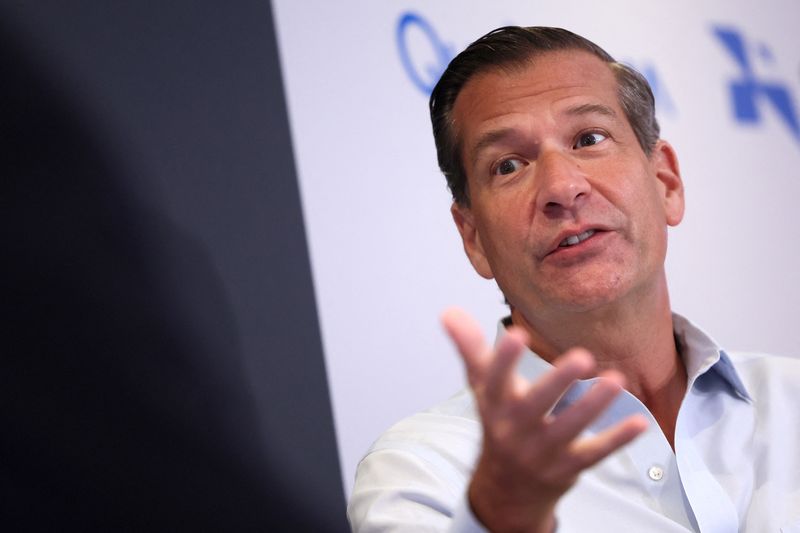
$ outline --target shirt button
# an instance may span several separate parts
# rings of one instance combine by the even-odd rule
[[[649,468],[648,473],[649,478],[654,481],[660,481],[663,477],[664,473],[662,468],[657,466],[653,466]]]

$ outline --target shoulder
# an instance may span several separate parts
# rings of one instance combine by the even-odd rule
[[[788,393],[800,387],[800,357],[785,356],[753,352],[730,352],[726,351],[737,372],[750,393],[757,399],[765,393],[772,397],[777,393],[784,392]]]
[[[771,374],[779,374],[784,372],[788,372],[790,376],[796,376],[800,371],[800,357],[762,353],[758,352],[735,352],[724,350],[739,371],[746,372],[754,372],[762,375]]]
[[[444,529],[458,507],[471,474],[481,441],[481,426],[475,410],[471,392],[465,389],[438,405],[401,420],[386,431],[372,446],[358,465],[355,484],[348,507],[348,515],[354,530],[369,530],[378,524],[398,526],[425,523],[435,529]]]
[[[380,436],[366,454],[365,459],[376,453],[390,451],[411,453],[421,458],[444,457],[455,463],[464,458],[473,459],[481,436],[481,425],[475,409],[473,395],[469,389],[464,389],[452,397],[435,406],[410,416],[396,423]]]

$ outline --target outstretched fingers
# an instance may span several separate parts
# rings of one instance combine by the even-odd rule
[[[446,331],[455,344],[465,364],[470,385],[474,386],[483,381],[491,356],[490,350],[484,339],[480,326],[470,315],[458,308],[449,308],[441,316],[441,321]]]
[[[608,429],[593,437],[580,440],[574,442],[571,451],[577,461],[579,471],[592,466],[630,442],[645,431],[649,424],[646,418],[640,413],[629,417]]]
[[[512,419],[521,428],[546,432],[541,434],[551,446],[564,449],[570,457],[569,463],[581,470],[594,464],[632,440],[646,429],[648,422],[642,415],[635,415],[590,438],[579,439],[580,434],[609,406],[625,385],[623,376],[615,371],[605,372],[590,390],[574,404],[557,416],[548,419],[547,415],[558,400],[576,380],[588,378],[595,373],[595,360],[588,351],[579,348],[571,349],[555,361],[553,369],[531,384],[516,373],[516,365],[528,340],[526,333],[518,328],[511,327],[494,348],[486,343],[479,324],[468,313],[452,307],[443,313],[442,320],[445,329],[456,345],[466,367],[469,381],[479,398],[485,430],[491,435],[490,427],[496,422],[506,424]]]
[[[483,427],[482,450],[470,483],[469,498],[476,515],[487,525],[494,524],[499,528],[524,529],[539,525],[552,525],[554,508],[558,500],[575,481],[581,471],[593,465],[632,440],[646,429],[647,421],[642,415],[635,415],[596,435],[581,438],[581,433],[608,407],[625,383],[619,372],[605,372],[591,389],[572,405],[556,415],[551,414],[552,408],[576,380],[595,376],[595,360],[585,349],[572,349],[555,361],[553,368],[531,383],[515,369],[529,339],[523,330],[511,326],[493,348],[487,344],[476,321],[460,309],[449,309],[442,316],[443,326],[456,345],[465,364],[470,385],[474,392]]]
[[[593,385],[581,398],[568,408],[561,412],[553,421],[549,429],[550,437],[553,441],[560,442],[572,441],[602,413],[607,409],[624,387],[624,377],[618,371],[608,371],[601,375]]]
[[[570,350],[556,360],[554,364],[554,369],[544,374],[531,386],[526,395],[524,408],[529,412],[538,416],[543,416],[550,411],[558,400],[576,380],[583,379],[591,376],[595,366],[594,357],[587,351],[580,348],[575,348]]]
[[[522,395],[527,384],[524,379],[516,374],[516,367],[525,347],[527,340],[527,334],[522,330],[512,326],[496,345],[492,359],[488,366],[482,391],[485,401],[495,404],[510,399],[515,395]]]
[[[470,385],[490,402],[500,401],[506,397],[511,389],[515,376],[516,363],[521,355],[527,341],[527,335],[519,328],[510,328],[507,334],[501,339],[496,348],[492,349],[485,341],[478,323],[464,311],[452,307],[443,313],[442,320],[445,329],[456,345],[465,363]]]

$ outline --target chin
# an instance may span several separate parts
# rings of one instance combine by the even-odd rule
[[[619,273],[614,275],[605,280],[594,278],[583,283],[573,283],[568,286],[560,286],[558,290],[550,294],[545,305],[550,305],[555,308],[571,312],[589,312],[606,308],[621,300],[629,291],[628,285]]]

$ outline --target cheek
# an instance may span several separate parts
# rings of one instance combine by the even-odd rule
[[[493,240],[506,242],[519,240],[523,236],[527,235],[531,223],[532,211],[532,203],[526,191],[508,192],[494,193],[488,201],[482,201],[480,210],[484,228],[487,234],[492,236]]]
[[[604,195],[627,220],[628,225],[635,230],[642,230],[656,226],[666,226],[666,220],[662,195],[658,187],[659,181],[638,169],[639,173],[630,174],[630,168],[628,176],[633,177],[612,183],[608,183],[601,186]]]
[[[655,193],[640,199],[640,207],[636,212],[633,224],[635,233],[634,237],[637,241],[637,245],[641,252],[642,256],[656,264],[663,264],[666,256],[667,240],[667,224],[663,204]]]
[[[527,262],[525,258],[530,249],[529,236],[531,230],[525,207],[518,202],[509,201],[503,206],[497,204],[499,208],[483,213],[479,229],[486,259],[499,283],[510,276],[515,277],[526,268]]]

